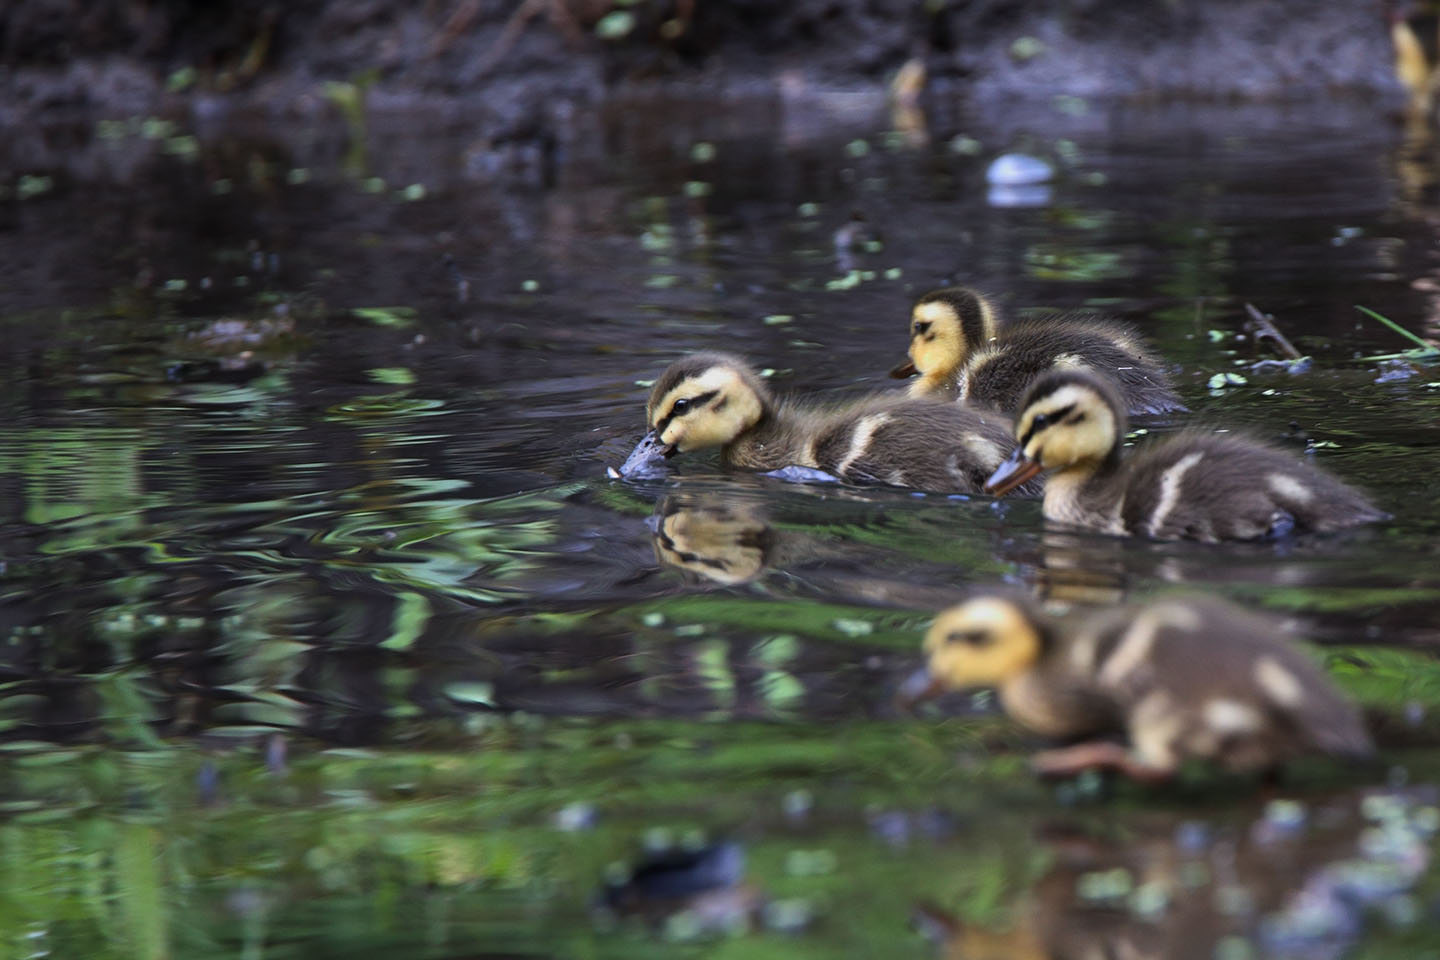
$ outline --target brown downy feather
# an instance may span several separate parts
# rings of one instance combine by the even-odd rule
[[[993,305],[986,297],[965,286],[934,290],[919,298],[912,309],[910,362],[897,367],[893,375],[922,374],[910,389],[911,395],[951,399],[1008,413],[1013,412],[1029,382],[1052,369],[1092,369],[1114,379],[1121,389],[1127,410],[1134,414],[1158,414],[1187,410],[1170,385],[1162,365],[1131,325],[1084,313],[1070,313],[1001,323]]]
[[[1155,415],[1188,410],[1173,390],[1160,363],[1141,347],[1141,337],[1127,324],[1081,315],[1065,315],[1012,322],[1003,327],[999,340],[974,352],[967,360],[957,388],[960,400],[1013,413],[1027,385],[1037,376],[1054,368],[1091,369],[1115,379],[1128,412],[1135,415]]]
[[[1285,640],[1278,622],[1210,596],[1177,596],[1052,622],[1019,597],[986,595],[938,614],[926,638],[928,691],[993,685],[1008,716],[1039,734],[1081,741],[1047,754],[1043,768],[1076,772],[1093,762],[1112,763],[1136,775],[1159,779],[1173,774],[1187,758],[1204,759],[1233,770],[1270,770],[1301,753],[1316,752],[1351,758],[1369,757],[1374,749],[1356,708],[1334,689],[1326,674],[1302,651]],[[1110,741],[1117,735],[1129,739],[1128,749]]]
[[[701,353],[673,363],[653,386],[647,412],[650,427],[663,430],[675,416],[662,407],[686,382],[719,382],[717,370],[732,372],[735,395],[727,395],[725,386],[714,394],[703,392],[704,403],[679,415],[685,417],[721,416],[748,402],[737,394],[746,391],[756,399],[756,416],[720,445],[723,462],[736,468],[764,471],[796,466],[818,469],[849,482],[884,484],[939,492],[978,493],[989,474],[1000,464],[1012,441],[1009,421],[1000,416],[949,404],[891,396],[874,396],[829,406],[804,401],[776,400],[753,370],[739,358],[721,353]],[[1039,494],[1038,483],[1022,492],[1034,496]]]
[[[1101,613],[1090,619],[1064,650],[1073,665],[1084,659],[1089,665],[1088,688],[1125,709],[1129,737],[1146,762],[1164,768],[1167,754],[1175,763],[1186,757],[1204,758],[1234,770],[1265,770],[1305,751],[1353,758],[1369,757],[1374,749],[1357,709],[1336,691],[1326,675],[1309,656],[1284,639],[1278,622],[1213,597],[1187,596]],[[1081,636],[1093,643],[1093,653],[1076,652],[1074,644]]]
[[[1113,441],[1107,450],[1064,464],[1045,464],[1050,473],[1044,498],[1047,518],[1115,534],[1212,542],[1284,536],[1292,531],[1326,532],[1384,519],[1387,515],[1342,481],[1283,452],[1242,437],[1187,431],[1157,442],[1126,457],[1120,453],[1126,425],[1118,394],[1110,383],[1081,371],[1055,371],[1034,382],[1025,399],[1018,429],[1029,449],[1049,457],[1072,434],[1097,430],[1099,418],[1110,417]],[[1047,405],[1074,408],[1063,423],[1050,423],[1040,430],[1033,429],[1034,418],[1050,409]],[[1080,397],[1079,405],[1054,399]]]

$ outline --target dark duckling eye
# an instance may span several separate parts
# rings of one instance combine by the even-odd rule
[[[684,397],[676,399],[670,409],[666,419],[683,416],[693,409],[703,405],[714,399],[720,391],[713,390],[706,393],[691,397]]]
[[[957,631],[946,635],[946,642],[952,644],[961,643],[978,648],[989,645],[992,639],[989,633],[983,630],[974,630],[970,631]]]
[[[913,325],[913,332],[917,335],[922,335],[928,332],[932,325],[932,321],[915,321]]]
[[[1030,432],[1032,434],[1055,424],[1064,422],[1066,417],[1075,411],[1076,405],[1072,403],[1061,408],[1047,413],[1039,414],[1032,418]],[[1083,410],[1082,415],[1069,422],[1078,422],[1079,419],[1083,419]]]

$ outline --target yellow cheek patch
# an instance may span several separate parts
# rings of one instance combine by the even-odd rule
[[[1061,469],[1083,461],[1104,459],[1116,442],[1116,425],[1114,416],[1102,397],[1087,387],[1076,384],[1068,384],[1034,402],[1023,411],[1016,428],[1016,437],[1029,437],[1024,446],[1026,456],[1043,464],[1046,469]],[[1037,427],[1036,422],[1041,416],[1051,421]],[[1068,410],[1072,411],[1058,421],[1051,420]],[[1084,415],[1082,419],[1075,420],[1076,413]]]
[[[967,346],[954,309],[946,303],[932,302],[919,305],[913,311],[912,333],[909,354],[916,369],[924,375],[947,376],[960,366],[967,352]],[[915,323],[928,324],[928,329],[923,333],[915,332]]]
[[[728,445],[759,420],[763,411],[762,401],[740,373],[728,366],[715,366],[680,383],[655,404],[650,412],[652,428],[670,418],[660,435],[661,440],[682,452]],[[693,404],[681,414],[674,414],[675,403],[681,400],[690,400]],[[707,397],[705,402],[697,406],[692,402]]]
[[[672,421],[660,435],[661,441],[666,444],[675,446],[677,450],[682,450],[686,449],[683,442],[685,435],[685,431],[682,423],[678,421]]]
[[[951,689],[997,685],[1027,670],[1040,657],[1041,643],[1037,627],[1019,606],[1002,598],[984,597],[942,612],[927,633],[924,648],[929,657],[929,671],[944,686]],[[984,637],[982,643],[949,639],[955,635]]]

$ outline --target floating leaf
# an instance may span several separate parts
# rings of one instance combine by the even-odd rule
[[[394,385],[409,385],[415,383],[417,379],[416,375],[411,369],[400,367],[391,368],[373,368],[367,371],[368,375],[377,382]]]
[[[869,621],[846,618],[837,618],[830,624],[837,631],[851,638],[868,636],[874,632],[874,626]]]
[[[594,31],[601,39],[614,40],[622,39],[633,31],[636,22],[633,14],[623,10],[616,10],[604,16],[595,24]]]
[[[383,326],[405,327],[409,325],[418,314],[414,308],[402,306],[394,307],[366,307],[352,308],[351,312],[361,319]]]
[[[493,708],[496,704],[494,698],[494,684],[486,682],[457,682],[446,685],[444,689],[445,694],[452,699],[463,703],[480,705]]]

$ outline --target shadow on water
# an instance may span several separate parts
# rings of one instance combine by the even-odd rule
[[[0,392],[0,733],[0,849],[12,867],[0,889],[7,936],[59,955],[642,956],[657,955],[1168,956],[1420,956],[1435,952],[1435,776],[1440,513],[1428,485],[1440,466],[1440,373],[1356,360],[1407,346],[1353,309],[1359,303],[1435,336],[1434,171],[1391,128],[1341,105],[1337,115],[1128,111],[1056,121],[1052,135],[959,119],[928,142],[691,102],[645,102],[587,119],[530,183],[499,179],[460,123],[374,117],[367,170],[356,174],[341,130],[78,124],[9,152],[5,166],[27,171],[0,215],[5,341]],[[678,353],[710,347],[746,352],[782,392],[889,389],[913,295],[958,279],[996,290],[1008,312],[1089,305],[1134,321],[1179,368],[1176,380],[1198,420],[1246,429],[1368,488],[1396,521],[1338,536],[1250,547],[1135,543],[1045,529],[1037,505],[722,475],[702,456],[643,484],[604,479],[641,432],[647,383]],[[1189,585],[1292,614],[1338,681],[1364,704],[1387,760],[1380,771],[1302,765],[1282,791],[1194,776],[1174,791],[1045,786],[1025,773],[1026,740],[982,696],[953,698],[922,718],[897,716],[890,700],[932,612],[977,585],[1000,582],[1087,604]],[[984,161],[1027,136],[1062,172],[1041,206],[987,204]],[[1302,375],[1254,370],[1243,304],[1268,310],[1314,365]],[[1177,424],[1141,423],[1136,444]]]

